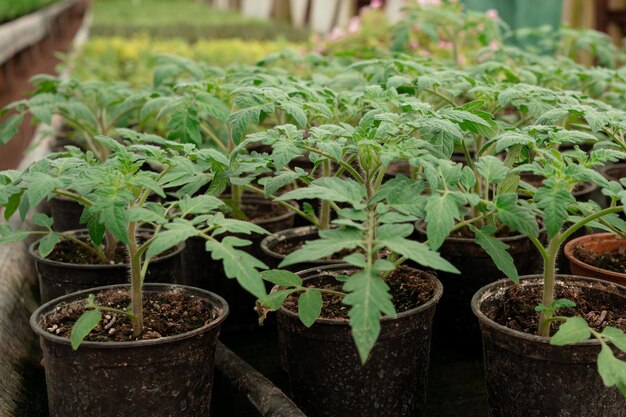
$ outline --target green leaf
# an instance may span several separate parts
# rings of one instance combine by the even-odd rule
[[[314,199],[316,198],[329,201],[350,203],[353,207],[358,209],[362,207],[366,191],[364,186],[351,179],[342,179],[334,177],[325,177],[313,181],[311,185],[307,187],[294,190],[286,193],[276,200],[283,201],[295,199]]]
[[[31,174],[29,180],[26,195],[29,204],[31,208],[34,208],[56,188],[60,183],[58,179],[44,173],[35,172]]]
[[[591,335],[588,324],[587,324],[586,320],[580,317],[570,317],[565,323],[561,324],[560,328],[550,340],[551,345],[561,346],[583,342],[588,339]]]
[[[146,258],[149,259],[162,253],[184,241],[193,236],[197,235],[199,233],[190,222],[184,221],[180,221],[165,225],[167,230],[159,232],[154,238],[146,252]]]
[[[174,112],[167,125],[169,132],[168,139],[173,140],[178,140],[184,143],[193,143],[197,145],[202,144],[202,136],[200,132],[200,122],[198,118],[197,110],[191,106],[183,106]]]
[[[186,195],[178,202],[182,215],[185,216],[189,214],[203,214],[210,213],[224,205],[224,203],[219,199],[213,196],[207,195],[201,195],[194,197],[190,197]]]
[[[147,223],[151,223],[162,224],[167,222],[164,216],[151,210],[145,208],[137,207],[128,210],[127,213],[129,222]]]
[[[260,273],[265,280],[277,285],[285,287],[298,287],[302,286],[302,280],[299,276],[292,272],[284,270],[268,270]]]
[[[72,328],[70,338],[72,349],[76,350],[82,342],[99,323],[102,317],[102,313],[98,310],[88,310],[79,317]]]
[[[285,299],[291,294],[298,289],[290,289],[288,290],[275,291],[264,297],[259,300],[262,305],[272,311],[275,311],[281,308],[284,303]]]
[[[539,227],[536,218],[529,207],[524,207],[518,204],[518,196],[514,193],[505,193],[497,196],[495,202],[499,219],[511,230],[519,232],[527,236],[537,237],[539,233]]]
[[[284,102],[280,105],[286,113],[289,114],[300,128],[305,128],[307,125],[307,117],[305,112],[300,105],[295,103]]]
[[[29,232],[23,231],[12,231],[8,225],[4,224],[0,224],[0,244],[6,244],[15,242],[20,241],[24,239],[29,236]]]
[[[341,251],[345,249],[349,250],[354,249],[361,243],[363,238],[362,232],[354,228],[339,228],[320,231],[320,239],[306,242],[301,248],[291,253],[280,263],[279,267],[283,267],[303,262],[320,259],[324,258]]]
[[[230,236],[224,238],[221,242],[211,240],[207,241],[205,246],[207,251],[211,253],[212,259],[217,260],[222,260],[224,266],[224,270],[228,278],[235,278],[242,287],[256,297],[260,299],[266,296],[266,290],[264,285],[262,276],[257,269],[267,269],[267,266],[257,259],[246,252],[237,249],[237,247],[250,244],[249,241]]]
[[[11,139],[16,135],[24,119],[24,115],[12,115],[3,122],[0,126],[0,145],[6,144]]]
[[[380,333],[380,318],[382,314],[392,317],[397,316],[389,292],[389,288],[381,278],[375,274],[364,271],[360,271],[349,277],[342,289],[349,294],[343,299],[344,304],[351,306],[349,313],[352,334],[362,363],[365,363]]]
[[[61,241],[61,235],[57,232],[50,233],[40,240],[38,247],[39,254],[42,258],[46,258],[53,250],[56,244]]]
[[[102,208],[100,219],[104,224],[105,228],[116,238],[125,244],[129,244],[129,238],[127,230],[128,222],[127,213],[123,204],[115,201],[107,201],[106,204]]]
[[[550,179],[545,181],[543,186],[537,190],[534,197],[538,207],[543,209],[544,221],[548,231],[548,237],[552,238],[559,232],[568,216],[567,207],[576,201],[570,192],[566,189],[556,185]]]
[[[459,202],[451,193],[441,195],[435,194],[430,196],[427,201],[425,209],[426,213],[425,219],[427,226],[427,230],[428,244],[432,250],[438,249],[443,243],[454,226],[456,220],[460,219],[459,206]]]
[[[43,213],[35,213],[32,218],[33,223],[38,226],[43,227],[47,229],[51,228],[53,224],[53,219],[45,214]]]
[[[469,226],[470,230],[475,234],[476,241],[492,259],[498,268],[502,272],[515,283],[519,283],[519,276],[512,257],[507,251],[509,246],[493,236],[492,235],[496,230],[495,226],[486,226],[482,229],[478,229],[470,224]]]
[[[479,173],[485,180],[489,184],[497,184],[503,180],[506,176],[509,170],[499,158],[489,155],[480,158],[475,164],[477,169]]]
[[[606,387],[617,386],[620,391],[626,396],[626,362],[617,359],[609,346],[605,344],[603,344],[597,361],[598,371]]]
[[[384,245],[394,252],[414,261],[422,266],[453,273],[460,273],[460,271],[437,253],[429,249],[428,246],[422,243],[404,238],[410,234],[413,228],[409,225],[407,234],[405,225],[389,224],[381,226],[378,231],[377,242]]]
[[[607,338],[610,342],[623,352],[626,353],[626,334],[621,330],[614,327],[609,326],[603,330],[602,335]]]
[[[302,293],[298,299],[298,315],[302,323],[307,327],[311,327],[315,321],[319,316],[321,312],[323,301],[321,293],[318,289],[308,289]]]

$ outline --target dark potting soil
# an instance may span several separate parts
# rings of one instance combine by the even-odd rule
[[[626,247],[619,247],[613,250],[609,251],[598,252],[587,250],[581,245],[574,246],[573,252],[574,256],[583,262],[601,269],[607,270],[620,273],[626,273]]]
[[[390,289],[392,300],[397,312],[400,313],[417,307],[429,301],[434,295],[436,288],[436,282],[429,278],[433,276],[426,272],[405,268],[398,268],[387,277],[386,282]],[[320,317],[332,319],[348,319],[349,306],[342,303],[343,297],[322,292],[323,300],[322,312]],[[297,301],[299,294],[292,294],[286,299],[284,307],[296,313],[298,312]],[[342,283],[324,285],[322,288],[338,291],[342,291]]]
[[[210,323],[218,317],[218,313],[209,301],[183,294],[180,290],[172,290],[164,292],[148,293],[144,295],[144,332],[139,339],[144,340],[157,339],[161,337],[172,336],[194,330]],[[128,316],[112,312],[103,312],[103,318],[100,323],[85,339],[89,341],[110,342],[119,342],[137,340],[133,337],[131,320]],[[74,324],[84,311],[85,300],[81,300],[57,307],[54,312],[44,317],[42,327],[52,334],[69,338]],[[112,289],[96,294],[96,305],[129,311],[130,307],[130,300],[128,291],[120,289]]]
[[[55,247],[46,259],[54,261],[79,265],[98,265],[102,263],[96,254],[92,251],[70,240],[61,240]],[[113,259],[107,263],[113,265],[125,264],[129,262],[128,257],[128,253],[125,245],[122,242],[118,243],[114,253]],[[138,234],[138,241],[142,243],[149,239],[150,235],[146,233]],[[177,250],[175,246],[155,258],[165,256]],[[89,237],[79,236],[78,239],[90,245]]]
[[[257,204],[244,202],[242,205],[242,210],[248,219],[254,223],[273,218],[281,216],[289,212],[289,209],[285,207],[278,204]]]
[[[626,331],[626,302],[617,303],[615,295],[590,288],[557,284],[555,290],[556,298],[566,298],[576,303],[576,307],[558,309],[557,314],[562,316],[571,317],[576,316],[585,318],[591,327],[600,332],[607,326],[616,327]],[[541,287],[533,287],[511,286],[506,291],[498,308],[488,314],[492,320],[511,329],[521,331],[528,334],[537,334],[539,316],[534,308],[541,303]],[[552,326],[553,334],[558,328],[559,324],[555,322]]]

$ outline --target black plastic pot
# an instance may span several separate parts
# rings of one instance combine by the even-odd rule
[[[206,252],[204,239],[195,237],[187,240],[186,249],[183,253],[184,273],[184,284],[208,290],[222,295],[231,306],[230,314],[223,327],[224,332],[247,330],[258,327],[258,316],[254,309],[256,299],[239,285],[236,280],[227,278],[224,271],[222,261],[216,261],[212,259],[210,254]],[[289,228],[293,225],[294,213],[290,211],[279,216],[251,221],[271,232],[275,232]],[[251,235],[236,235],[241,238],[252,241],[252,244],[242,249],[259,259],[267,263],[267,258],[259,246],[265,236],[256,233]],[[250,202],[269,207],[276,203],[260,198],[253,198],[245,196],[243,202]]]
[[[143,292],[161,292],[176,286],[190,295],[208,300],[215,306],[219,318],[198,329],[179,335],[152,340],[125,342],[83,342],[77,351],[72,350],[68,339],[51,334],[40,327],[42,316],[49,314],[60,304],[86,298],[94,289],[74,293],[54,300],[43,305],[32,314],[30,321],[31,327],[40,337],[44,358],[50,417],[89,416],[125,417],[130,416],[173,417],[209,416],[215,350],[221,324],[228,314],[228,306],[222,298],[209,292],[189,287],[160,284],[146,284]],[[129,286],[109,286],[96,289],[121,288],[127,290]]]
[[[80,229],[86,227],[80,224],[80,220],[84,207],[76,201],[62,197],[56,196],[48,201],[48,205],[50,212],[50,214],[54,221],[53,226],[54,230],[61,232]]]
[[[305,327],[294,312],[283,308],[279,310],[277,315],[279,330],[283,334],[291,388],[295,403],[310,417],[378,416],[383,417],[416,417],[425,416],[426,390],[430,348],[432,320],[437,302],[441,296],[443,288],[433,274],[429,277],[438,285],[434,297],[422,306],[399,314],[395,320],[387,317],[381,319],[381,334],[365,365],[361,366],[348,321],[344,319],[319,319],[309,328]],[[329,266],[303,271],[299,274],[308,283],[332,282],[337,275],[354,269],[350,265],[343,264]]]
[[[116,264],[112,265],[102,264],[73,264],[55,261],[43,258],[38,253],[39,240],[29,246],[29,254],[35,261],[39,282],[41,302],[46,302],[64,295],[91,288],[107,285],[124,284],[129,282],[130,270],[128,264]],[[170,253],[151,261],[147,271],[145,281],[159,283],[177,283],[181,281],[182,273],[182,259],[181,254],[185,246],[181,243],[176,250]],[[77,234],[85,234],[87,230],[77,230]]]
[[[503,304],[502,297],[506,289],[512,285],[512,281],[504,279],[486,286],[477,292],[472,300],[472,310],[479,319],[483,337],[485,368],[490,417],[566,416],[605,417],[626,417],[626,399],[615,389],[608,389],[603,384],[597,370],[596,360],[600,349],[599,341],[591,340],[579,344],[561,347],[550,345],[548,338],[528,334],[510,329],[491,320],[492,313]],[[594,284],[596,288],[588,291],[597,291],[614,297],[615,306],[626,304],[626,287],[599,280],[574,276],[560,276],[557,284],[587,288]],[[523,277],[521,285],[525,288],[541,291],[542,281],[539,275]]]
[[[444,293],[439,303],[435,320],[435,339],[437,344],[448,348],[468,350],[479,352],[481,339],[479,327],[471,313],[471,299],[475,292],[482,287],[502,277],[502,273],[497,267],[489,255],[477,244],[473,238],[462,238],[448,237],[439,249],[440,254],[459,269],[460,274],[455,274],[438,271],[437,276],[441,281],[445,289]],[[542,267],[542,260],[535,246],[526,236],[517,235],[498,239],[509,246],[508,252],[512,257],[520,275],[526,275],[539,272]],[[421,223],[416,224],[417,240],[426,241],[426,232]]]
[[[309,240],[315,240],[319,238],[318,229],[314,226],[305,226],[281,231],[265,237],[260,244],[261,250],[265,253],[267,260],[267,265],[272,269],[277,269],[279,265],[286,256],[276,251],[276,247],[282,243],[294,247]],[[284,268],[293,272],[297,272],[309,269],[330,265],[337,265],[346,263],[340,259],[323,259],[321,260],[316,260],[290,265]]]

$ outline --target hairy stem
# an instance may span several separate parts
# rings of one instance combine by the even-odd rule
[[[131,294],[132,312],[133,316],[132,321],[133,335],[136,339],[143,333],[143,314],[141,264],[140,254],[138,253],[138,249],[136,233],[137,223],[135,222],[130,222],[128,226],[128,236],[129,242],[128,247],[131,270]]]
[[[330,225],[330,201],[326,200],[322,200],[321,205],[319,218],[320,218],[319,226],[320,230],[327,230]],[[322,174],[325,179],[331,176],[331,170],[330,161],[331,160],[327,159],[322,162]]]
[[[557,233],[550,241],[544,259],[544,268],[543,277],[544,281],[543,288],[542,304],[545,306],[551,306],[554,299],[554,293],[556,273],[556,259],[560,245],[561,239],[561,234]],[[547,337],[549,336],[552,313],[551,313],[545,311],[540,314],[539,327],[539,335]]]

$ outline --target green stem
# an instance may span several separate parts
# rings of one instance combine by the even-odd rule
[[[216,136],[214,132],[203,124],[201,124],[200,127],[203,132],[207,134],[218,147],[225,152],[229,153],[229,150],[227,146]]]
[[[608,214],[620,212],[624,210],[624,206],[617,206],[615,207],[610,207],[589,215],[580,220],[571,226],[562,233],[560,238],[559,245],[563,243],[570,236],[578,230],[583,227],[590,222],[594,220],[602,217]]]
[[[133,316],[132,320],[133,336],[136,338],[140,337],[143,331],[143,313],[141,269],[141,258],[138,251],[136,232],[137,224],[136,222],[130,222],[128,226],[128,236],[129,242],[128,246],[131,270],[131,294],[132,312]]]
[[[427,89],[423,90],[425,91],[436,96],[440,98],[449,104],[456,107],[456,103],[450,98],[444,95],[433,89]]]
[[[327,230],[330,225],[330,201],[326,200],[322,200],[321,205],[319,218],[320,218],[319,226],[320,230]],[[322,163],[322,177],[326,178],[330,177],[331,173],[330,159],[325,159]]]
[[[83,205],[86,206],[91,206],[94,204],[91,201],[78,194],[73,193],[68,191],[56,188],[52,190],[54,194],[68,198],[78,202]]]
[[[546,256],[544,256],[543,289],[542,304],[545,306],[551,306],[554,300],[554,295],[556,272],[556,259],[560,245],[561,239],[561,234],[557,233],[550,241],[546,252]],[[545,311],[541,313],[539,323],[539,335],[541,336],[548,337],[550,332],[551,317],[551,313]]]

